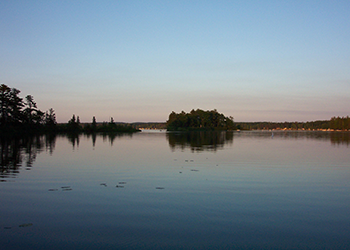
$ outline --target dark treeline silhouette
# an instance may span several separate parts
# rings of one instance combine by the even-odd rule
[[[85,124],[87,123],[82,124],[80,121],[79,116],[75,117],[74,113],[72,117],[67,124],[59,124],[57,130],[58,132],[75,133],[80,133],[82,132],[90,134],[93,133],[129,133],[141,131],[131,125],[127,124],[119,124],[115,123],[113,118],[112,116],[109,122],[97,123],[95,116],[94,118],[93,116],[91,124]]]
[[[222,114],[218,113],[216,109],[209,111],[199,110],[201,109],[193,110],[189,113],[185,113],[183,110],[181,113],[176,113],[173,111],[169,116],[169,118],[166,124],[168,132],[169,131],[196,130],[231,130],[235,129],[234,123],[232,117],[226,117]]]
[[[345,131],[346,130],[350,130],[350,116],[344,117],[333,117],[329,120],[323,120],[307,122],[241,122],[235,123],[237,129],[246,130],[264,130],[279,129],[284,130],[282,129],[295,130],[341,130]]]
[[[44,112],[39,109],[38,108],[33,96],[27,95],[24,99],[18,96],[21,91],[15,88],[11,88],[5,84],[1,84],[0,89],[0,136],[16,135],[21,134],[31,134],[54,133],[93,133],[102,132],[106,133],[113,132],[122,132],[127,133],[140,131],[129,124],[116,124],[112,117],[110,122],[104,122],[98,125],[94,116],[91,124],[81,124],[78,115],[76,118],[74,114],[67,124],[57,124],[56,117],[54,109],[50,108],[48,111]]]
[[[20,91],[15,88],[11,88],[4,84],[0,84],[0,123],[1,135],[11,134],[18,133],[26,133],[43,131],[52,130],[56,127],[56,118],[54,110],[52,108],[45,112],[38,109],[36,103],[32,95],[27,95],[24,99],[19,97]]]
[[[134,128],[141,129],[158,129],[163,130],[161,129],[166,129],[166,123],[164,122],[134,122],[136,123],[132,123],[132,125]]]

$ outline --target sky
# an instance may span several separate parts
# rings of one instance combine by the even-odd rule
[[[165,122],[171,112],[189,112],[193,109],[211,110],[215,109],[238,122],[267,121],[304,121],[327,120],[334,116],[350,116],[350,1],[297,0],[293,1],[249,1],[195,1],[167,0],[153,1],[106,1],[2,0],[0,6],[0,83],[21,90],[20,96],[33,95],[40,110],[54,109],[59,122],[66,122],[75,114],[83,122],[91,122],[94,115],[98,122],[109,121],[111,116],[117,122]]]

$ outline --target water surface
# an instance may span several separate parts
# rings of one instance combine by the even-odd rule
[[[266,131],[209,133],[205,132],[187,133],[143,132],[130,135],[95,135],[39,137],[10,140],[1,139],[0,208],[1,247],[8,249],[235,249],[350,249],[350,150],[348,133],[308,132],[270,132]]]

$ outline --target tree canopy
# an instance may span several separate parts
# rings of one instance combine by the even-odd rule
[[[189,112],[191,113],[186,113],[183,111],[180,113],[175,113],[174,111],[170,113],[169,118],[166,124],[167,126],[167,130],[171,131],[182,130],[231,130],[235,129],[233,117],[227,117],[220,113],[216,109],[205,111],[200,109],[194,110],[194,109]]]
[[[269,130],[273,129],[280,130],[340,130],[344,131],[346,130],[350,130],[350,116],[342,117],[337,117],[333,117],[329,120],[323,120],[303,122],[237,122],[236,125],[238,129],[247,130]]]
[[[73,115],[71,119],[65,124],[57,124],[55,111],[51,107],[48,111],[44,112],[39,109],[32,95],[27,95],[24,99],[19,96],[21,91],[15,88],[11,88],[4,84],[0,84],[0,135],[4,135],[36,133],[50,132],[69,133],[77,134],[82,132],[89,133],[104,132],[102,133],[135,132],[139,131],[139,130],[130,125],[124,124],[116,124],[113,118],[111,118],[109,123],[105,122],[98,124],[94,116],[91,124],[81,124],[79,116]]]
[[[53,109],[52,108],[48,111],[46,113],[38,109],[35,101],[33,95],[27,95],[24,101],[19,95],[21,91],[15,88],[11,88],[4,84],[0,84],[0,124],[1,132],[4,133],[20,131],[31,132],[45,129],[48,127],[53,128],[56,124],[56,117]]]

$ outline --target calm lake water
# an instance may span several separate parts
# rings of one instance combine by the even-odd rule
[[[268,131],[205,133],[168,133],[157,131],[145,131],[130,135],[104,135],[71,137],[63,136],[8,139],[1,139],[0,204],[0,249],[350,249],[350,146],[349,133],[335,132],[274,132]]]

